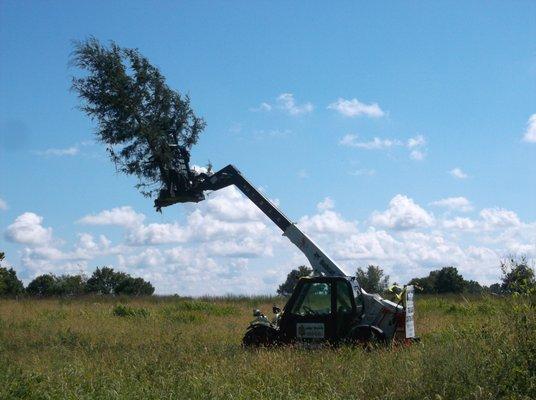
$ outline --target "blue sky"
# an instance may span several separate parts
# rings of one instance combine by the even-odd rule
[[[117,174],[93,136],[94,125],[76,108],[78,101],[69,88],[73,70],[67,65],[73,41],[93,36],[103,41],[114,40],[123,47],[136,47],[161,69],[171,87],[191,95],[193,107],[209,124],[191,158],[200,166],[210,159],[217,169],[232,162],[326,249],[349,272],[373,262],[383,266],[399,282],[448,264],[456,264],[467,277],[489,283],[499,278],[498,259],[511,251],[536,257],[536,73],[536,4],[532,2],[378,2],[374,4],[313,2],[158,2],[2,2],[0,8],[0,247],[26,282],[39,273],[70,273],[107,264],[154,281],[159,293],[204,294],[272,292],[288,271],[305,260],[233,189],[212,195],[205,204],[170,207],[160,216],[134,188],[135,179]],[[206,285],[202,276],[216,275],[218,284]]]

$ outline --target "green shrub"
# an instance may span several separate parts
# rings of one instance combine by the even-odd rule
[[[126,305],[120,304],[115,306],[113,310],[113,314],[114,316],[125,317],[146,317],[149,315],[149,311],[145,308],[137,308],[128,306]]]
[[[24,287],[22,283],[18,278],[14,269],[2,267],[0,264],[0,296],[12,296],[22,294],[24,291]],[[2,252],[0,252],[0,263],[2,262],[6,255]]]

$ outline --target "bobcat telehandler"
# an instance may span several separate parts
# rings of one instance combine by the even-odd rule
[[[393,340],[407,342],[415,339],[413,315],[413,286],[406,286],[398,304],[374,294],[370,294],[363,290],[353,276],[348,276],[305,234],[252,185],[243,176],[234,166],[229,165],[215,173],[198,173],[185,166],[166,183],[154,205],[157,209],[181,202],[198,202],[204,200],[204,191],[213,191],[234,185],[258,207],[308,259],[313,270],[313,276],[301,278],[283,309],[273,307],[274,319],[271,321],[258,310],[254,311],[255,320],[248,326],[242,342],[247,346],[266,346],[277,344],[300,342],[328,342],[332,344],[347,343],[363,344],[372,342],[387,343]]]

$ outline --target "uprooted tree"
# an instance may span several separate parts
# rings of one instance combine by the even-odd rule
[[[151,197],[163,190],[171,193],[189,187],[193,172],[189,168],[189,153],[192,146],[197,143],[200,134],[205,126],[204,120],[196,115],[190,105],[190,98],[168,87],[161,72],[135,49],[121,48],[114,41],[105,47],[95,37],[84,41],[76,42],[71,60],[72,65],[86,72],[85,76],[72,78],[72,88],[82,101],[80,108],[99,125],[96,132],[98,140],[106,145],[111,159],[119,171],[137,177],[139,182],[136,186],[143,195]]]

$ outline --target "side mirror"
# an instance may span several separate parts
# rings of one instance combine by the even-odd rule
[[[281,311],[281,309],[275,305],[274,305],[272,309],[273,313],[276,314],[280,313]]]
[[[255,309],[253,312],[253,316],[256,317],[260,317],[262,315],[259,309]]]

